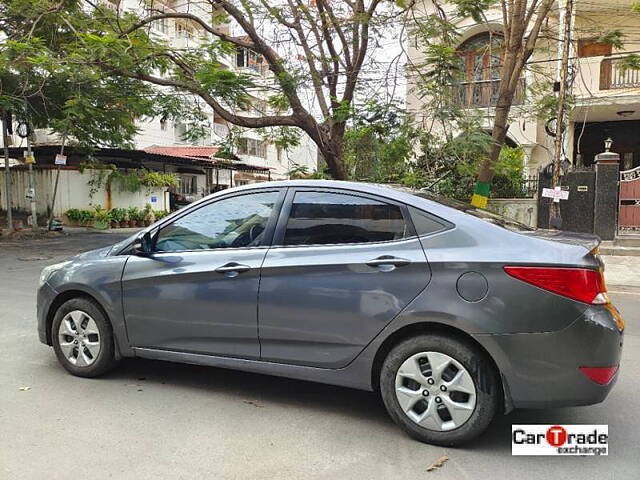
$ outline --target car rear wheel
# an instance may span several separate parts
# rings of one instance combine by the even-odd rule
[[[65,369],[74,375],[84,377],[97,377],[112,369],[117,363],[115,356],[114,341],[111,326],[101,309],[91,300],[84,298],[75,298],[67,301],[60,306],[56,312],[52,325],[52,341],[56,356]]]
[[[480,435],[488,426],[498,409],[500,397],[498,374],[484,354],[470,344],[445,335],[438,334],[417,336],[401,342],[389,352],[381,368],[380,383],[381,396],[388,411],[395,422],[413,438],[426,443],[449,446],[462,444]]]

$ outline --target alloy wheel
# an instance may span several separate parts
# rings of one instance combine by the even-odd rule
[[[86,367],[92,365],[96,360],[100,352],[101,346],[101,340],[99,331],[95,321],[92,317],[85,312],[80,310],[74,310],[63,317],[58,330],[59,345],[64,357],[72,364],[77,367]]]
[[[413,421],[426,429],[438,431],[448,431],[461,427],[472,415],[476,406],[476,389],[471,375],[463,365],[452,357],[443,353],[430,351],[414,354],[402,363],[396,375],[395,384],[396,397],[400,406],[406,415]]]

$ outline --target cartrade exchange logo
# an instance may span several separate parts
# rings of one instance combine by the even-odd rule
[[[512,425],[512,455],[608,455],[608,425]]]

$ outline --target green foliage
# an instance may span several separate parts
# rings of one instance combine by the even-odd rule
[[[161,219],[167,216],[170,213],[166,210],[157,210],[155,211],[154,212],[154,216],[156,220],[156,221]]]
[[[300,145],[301,133],[297,128],[291,127],[271,127],[258,130],[264,141],[271,143],[279,150],[285,150],[296,147]]]
[[[413,152],[413,143],[417,136],[417,130],[412,126],[412,122],[405,112],[396,105],[392,104],[383,104],[373,100],[357,108],[353,119],[346,130],[344,138],[344,153],[345,165],[351,177],[357,180],[379,182],[398,182],[406,173],[409,166],[408,162]]]
[[[91,29],[96,26],[99,16],[86,13],[79,1],[56,2],[52,0],[4,0],[0,5],[0,38],[5,38],[0,53],[0,106],[10,107],[23,118],[29,119],[35,128],[50,127],[54,132],[67,136],[68,141],[82,145],[128,147],[137,131],[134,121],[137,116],[150,115],[153,111],[153,101],[149,98],[155,90],[138,80],[123,77],[118,78],[105,75],[91,63],[78,58],[74,31]]]
[[[105,223],[110,221],[111,219],[109,210],[105,209],[100,205],[96,205],[94,208],[94,212],[93,217],[95,222]]]
[[[629,70],[640,70],[640,55],[633,53],[635,54],[630,54],[620,59],[618,65],[618,69],[623,73]]]
[[[90,177],[86,184],[89,186],[89,197],[90,199],[108,182],[111,177],[117,170],[114,164],[105,164],[90,160],[86,162],[82,162],[79,166],[79,171],[82,175],[86,170],[90,170]]]
[[[151,171],[144,168],[123,170],[118,169],[115,165],[101,163],[94,160],[90,160],[80,164],[79,170],[82,174],[86,170],[90,170],[90,177],[87,183],[89,186],[89,195],[91,199],[103,186],[107,190],[111,189],[114,184],[118,185],[120,191],[126,191],[134,193],[144,190],[148,193],[157,188],[168,188],[177,186],[178,182],[178,177],[174,174]]]
[[[251,75],[244,73],[239,73],[225,69],[221,69],[219,63],[208,63],[201,66],[199,71],[195,75],[196,80],[200,82],[201,86],[214,96],[223,98],[236,106],[247,108],[250,104],[251,97],[248,92],[248,89],[256,86]]]
[[[111,220],[119,223],[122,222],[128,221],[128,218],[126,209],[122,208],[114,208],[110,210],[110,218]]]
[[[137,207],[133,206],[127,209],[127,213],[129,220],[134,221],[138,221],[140,216],[140,211]]]
[[[597,42],[609,44],[618,49],[622,49],[624,45],[624,39],[625,35],[623,31],[619,29],[613,29],[605,32],[597,38]]]
[[[66,211],[65,215],[71,222],[83,225],[90,223],[94,220],[94,211],[88,210],[84,210],[73,208]]]
[[[472,194],[479,169],[484,158],[488,152],[488,147],[477,143],[478,150],[472,154],[473,142],[467,143],[464,139],[460,139],[454,143],[468,144],[462,147],[467,152],[462,161],[458,158],[453,162],[442,164],[439,169],[437,179],[432,181],[433,176],[420,186],[427,187],[442,195],[464,201],[468,201]],[[499,159],[495,165],[495,174],[492,184],[491,196],[495,198],[519,198],[524,196],[521,186],[524,166],[524,153],[520,147],[513,148],[505,146],[501,150]],[[453,152],[462,145],[451,145],[451,151]],[[491,137],[485,134],[489,142]]]
[[[470,17],[479,23],[486,21],[486,19],[483,12],[498,4],[498,0],[450,0],[451,3],[456,6],[457,14],[461,17]]]
[[[140,215],[145,222],[152,222],[154,219],[154,212],[153,212],[151,204],[147,203],[146,203],[144,208],[141,212],[141,215]]]

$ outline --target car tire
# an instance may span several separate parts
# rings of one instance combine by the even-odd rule
[[[52,324],[51,337],[54,350],[59,361],[66,370],[75,376],[86,377],[97,377],[109,371],[117,365],[113,333],[110,323],[100,307],[93,301],[87,298],[78,297],[68,300],[59,307],[55,314]],[[82,355],[80,355],[80,348],[82,348]],[[80,325],[79,330],[75,323]]]
[[[386,408],[393,420],[413,438],[426,443],[445,446],[457,446],[469,441],[480,435],[489,425],[500,405],[501,391],[498,374],[486,354],[471,344],[442,334],[416,336],[401,342],[390,351],[383,363],[380,374],[380,393]]]

